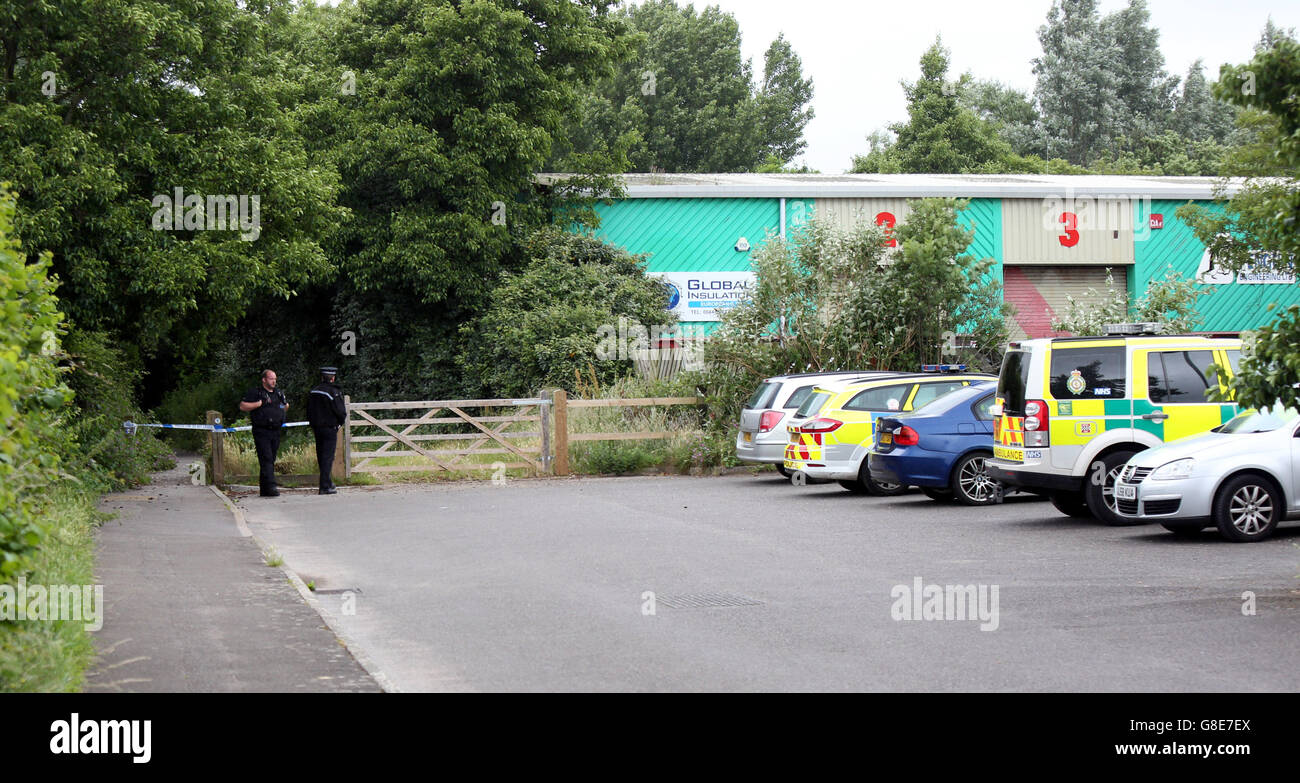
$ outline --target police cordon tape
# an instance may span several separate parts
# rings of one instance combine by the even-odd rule
[[[172,424],[150,423],[136,423],[126,420],[123,425],[127,435],[135,435],[138,428],[143,427],[148,427],[168,429],[177,429],[198,430],[212,432],[227,432],[248,431],[252,429],[252,425],[247,425],[235,427],[225,427],[218,424]],[[280,426],[284,428],[310,425],[306,420],[301,422],[286,422]]]

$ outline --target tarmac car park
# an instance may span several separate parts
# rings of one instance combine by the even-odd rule
[[[1121,468],[1134,454],[1165,442],[1205,432],[1231,419],[1238,412],[1235,404],[1208,401],[1210,365],[1235,369],[1242,345],[1238,335],[1160,335],[1156,324],[1117,324],[1108,326],[1108,337],[1048,338],[1010,342],[1000,370],[994,428],[994,458],[988,462],[989,475],[1007,487],[1048,495],[1057,509],[1071,516],[1094,516],[1111,525],[1133,524],[1133,519],[1117,512],[1113,490]]]
[[[978,373],[965,373],[965,365],[929,365],[923,372],[902,374],[848,383],[839,388],[819,387],[812,391],[795,416],[814,416],[787,426],[789,441],[786,447],[784,468],[812,479],[832,479],[846,489],[878,495],[895,495],[907,490],[905,486],[875,480],[871,477],[866,458],[873,444],[876,418],[891,412],[910,411],[946,393],[975,382],[992,380],[992,376]]]

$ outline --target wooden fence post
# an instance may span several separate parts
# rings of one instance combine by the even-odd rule
[[[209,442],[211,458],[211,485],[224,485],[224,433],[215,429],[209,432]],[[208,410],[205,414],[208,426],[225,426],[218,411]]]
[[[343,473],[345,481],[350,480],[352,473],[352,469],[351,454],[352,450],[351,433],[351,423],[350,396],[345,395],[345,409],[346,413],[343,428],[342,438],[339,439],[342,444],[343,452]]]
[[[569,475],[569,467],[567,409],[567,392],[563,389],[557,389],[554,394],[554,424],[555,430],[554,447],[555,451],[554,468],[553,474],[559,476]]]
[[[538,405],[541,440],[540,452],[542,471],[549,474],[553,472],[554,463],[550,448],[551,443],[550,434],[550,413],[551,401],[545,401]],[[546,397],[543,391],[542,398]]]

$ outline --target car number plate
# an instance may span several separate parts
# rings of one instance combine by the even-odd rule
[[[1001,446],[995,446],[994,451],[995,458],[1016,462],[1024,462],[1024,453],[1022,449],[1012,448]]]
[[[1137,492],[1135,486],[1121,484],[1117,484],[1115,488],[1115,495],[1118,499],[1131,500],[1135,500]]]
[[[879,434],[879,443],[883,445],[888,445],[892,443],[892,434],[887,432]]]
[[[753,438],[753,433],[749,432],[743,432],[743,438],[744,442],[748,443],[752,442]]]

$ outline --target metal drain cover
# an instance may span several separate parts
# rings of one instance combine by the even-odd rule
[[[656,603],[672,608],[680,609],[693,608],[728,607],[762,605],[762,602],[738,594],[720,593],[694,593],[656,597]]]

